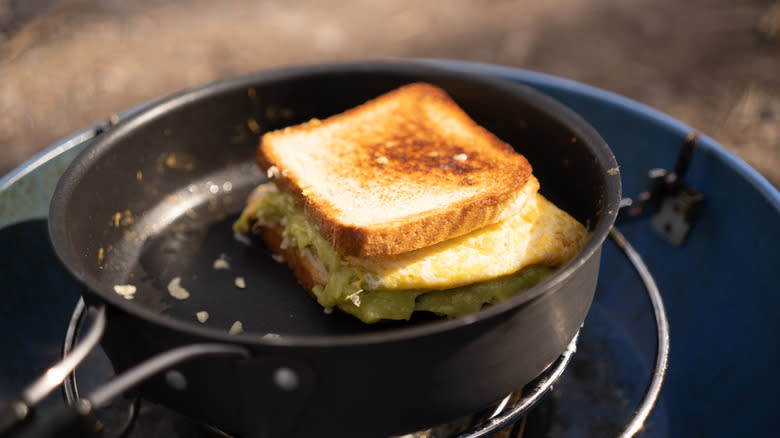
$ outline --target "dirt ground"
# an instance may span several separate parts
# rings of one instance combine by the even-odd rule
[[[288,64],[392,56],[435,57],[480,61],[521,67],[574,79],[628,96],[669,114],[710,135],[780,186],[780,3],[776,0],[567,0],[528,1],[516,0],[392,1],[238,0],[217,2],[204,0],[0,0],[0,175],[58,139],[140,102],[224,77]]]

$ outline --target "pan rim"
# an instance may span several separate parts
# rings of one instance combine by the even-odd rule
[[[527,86],[506,79],[468,72],[438,65],[418,59],[382,59],[373,60],[307,64],[277,68],[223,79],[161,98],[112,128],[93,142],[74,160],[57,183],[55,193],[66,196],[53,196],[50,206],[49,232],[56,254],[70,272],[86,289],[88,293],[135,317],[164,328],[220,342],[273,347],[317,348],[346,347],[401,341],[430,336],[459,329],[498,317],[530,303],[564,283],[593,256],[597,254],[616,218],[621,194],[621,182],[619,169],[613,153],[595,129],[576,113],[556,100]],[[248,88],[255,85],[325,74],[357,74],[361,73],[382,73],[406,75],[425,74],[454,79],[473,81],[522,98],[536,109],[566,125],[583,140],[605,171],[605,192],[600,216],[584,249],[571,261],[560,269],[551,277],[520,294],[471,314],[455,318],[377,332],[333,335],[287,335],[271,338],[259,334],[247,333],[231,335],[219,329],[202,326],[162,313],[156,313],[110,292],[95,278],[80,268],[64,233],[65,206],[79,177],[89,170],[88,164],[110,150],[110,146],[126,135],[174,109],[232,90]]]

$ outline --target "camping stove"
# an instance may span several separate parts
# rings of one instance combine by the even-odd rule
[[[620,164],[624,193],[635,198],[618,220],[618,227],[644,257],[656,280],[617,231],[604,243],[598,284],[593,303],[576,340],[558,360],[532,384],[488,410],[444,426],[414,433],[418,437],[580,437],[633,435],[664,438],[671,436],[775,436],[780,424],[772,398],[780,389],[777,304],[776,254],[779,241],[780,193],[765,180],[707,136],[698,137],[691,128],[665,115],[617,95],[558,78],[512,68],[441,60],[441,65],[511,79],[533,86],[568,105],[593,124],[613,149]],[[106,122],[83,131],[53,146],[0,181],[0,281],[3,299],[0,303],[0,342],[4,354],[0,363],[0,405],[8,401],[60,356],[64,332],[81,290],[54,256],[47,235],[46,217],[53,187],[67,164],[110,123]],[[98,411],[103,437],[225,437],[223,433],[140,398],[129,390]],[[99,348],[95,348],[64,385],[66,400],[73,401],[107,381],[115,380],[109,360]],[[675,334],[672,359],[660,398],[658,392],[666,370],[668,331],[656,284],[662,289]],[[86,337],[94,321],[77,311],[72,319],[68,345]],[[66,404],[56,391],[44,399],[37,410],[41,417]],[[168,373],[167,383],[177,385],[176,373]]]

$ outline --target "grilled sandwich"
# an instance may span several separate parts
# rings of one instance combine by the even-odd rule
[[[255,158],[270,180],[254,191],[234,228],[240,232],[256,232],[293,270],[299,282],[327,311],[337,308],[368,323],[385,319],[408,320],[415,311],[427,311],[446,316],[458,316],[502,300],[537,283],[578,254],[589,237],[585,227],[538,193],[539,185],[526,158],[470,118],[444,91],[430,84],[414,82],[324,120],[315,120],[263,134]]]

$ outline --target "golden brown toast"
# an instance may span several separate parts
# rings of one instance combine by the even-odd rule
[[[293,195],[322,235],[343,255],[362,257],[397,254],[428,246],[505,219],[518,211],[528,197],[528,190],[520,190],[529,181],[532,171],[530,164],[510,146],[477,124],[442,90],[429,84],[415,83],[397,89],[323,121],[317,120],[267,133],[262,137],[255,160],[280,189]]]

